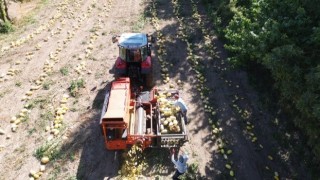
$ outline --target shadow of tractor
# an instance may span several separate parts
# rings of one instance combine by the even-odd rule
[[[106,93],[111,87],[111,82],[108,82],[104,88],[98,90],[98,92],[92,104],[92,107],[85,112],[81,114],[79,119],[82,123],[79,127],[79,129],[70,136],[72,140],[61,149],[67,149],[70,151],[78,151],[80,155],[80,160],[77,172],[77,179],[93,179],[97,180],[104,179],[114,179],[118,176],[118,172],[121,167],[121,163],[125,160],[122,159],[124,151],[110,151],[105,148],[104,140],[100,126],[99,121],[101,117],[101,111],[103,107],[103,104]],[[169,155],[169,149],[146,149],[144,152],[144,157],[146,165],[142,174],[148,177],[153,177],[156,175],[167,176],[174,171]]]

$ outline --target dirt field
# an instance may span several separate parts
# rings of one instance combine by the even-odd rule
[[[229,171],[233,171],[235,179],[309,179],[303,160],[296,156],[288,147],[284,147],[275,140],[276,132],[275,117],[260,107],[257,95],[249,85],[246,73],[231,68],[226,60],[227,55],[211,27],[203,7],[195,0],[180,1],[174,0],[105,0],[101,1],[69,0],[53,0],[46,3],[33,17],[35,21],[24,28],[7,37],[1,37],[0,68],[0,129],[5,132],[0,137],[0,179],[28,179],[30,170],[38,171],[41,163],[37,157],[49,152],[55,160],[48,163],[41,179],[115,179],[118,175],[120,154],[105,150],[99,126],[99,120],[105,92],[113,78],[113,66],[118,53],[117,46],[111,42],[112,35],[131,31],[148,33],[158,36],[154,49],[154,72],[156,85],[162,88],[168,87],[171,82],[177,86],[177,80],[181,80],[183,85],[179,86],[184,100],[188,105],[189,129],[189,142],[183,147],[190,155],[189,164],[198,165],[198,178],[209,179],[233,179]],[[170,161],[168,149],[147,150],[148,165],[142,175],[147,179],[169,179],[175,171]],[[63,117],[61,130],[54,136],[50,131],[56,117],[55,111],[66,104],[67,110]],[[75,89],[76,97],[71,96],[69,87],[73,83],[84,83],[84,88]],[[162,80],[164,72],[168,73],[171,81],[165,85]],[[300,140],[293,134],[288,134],[288,139]],[[60,100],[68,100],[62,104]],[[231,169],[227,168],[226,164],[230,165]]]

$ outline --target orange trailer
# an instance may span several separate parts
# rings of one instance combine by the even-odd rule
[[[107,90],[103,106],[100,122],[104,139],[105,145],[108,150],[121,150],[129,147],[136,143],[141,143],[143,148],[154,147],[178,147],[182,145],[187,138],[186,128],[182,116],[178,115],[177,118],[181,127],[181,131],[173,133],[162,133],[161,130],[162,127],[160,119],[163,119],[160,111],[158,99],[157,98],[158,91],[155,87],[151,91],[137,92],[131,92],[130,78],[126,77],[116,79],[114,82],[112,82],[110,90]],[[172,94],[177,93],[179,91],[173,90]]]

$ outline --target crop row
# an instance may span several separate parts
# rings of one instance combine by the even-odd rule
[[[51,132],[45,144],[38,148],[36,151],[41,152],[38,158],[40,159],[42,166],[43,164],[43,158],[53,160],[56,158],[54,153],[56,152],[51,150],[61,147],[62,140],[58,140],[65,137],[63,134],[65,134],[67,128],[63,124],[63,115],[67,112],[68,108],[67,105],[67,101],[69,97],[68,95],[63,95],[61,102],[60,100],[60,105],[55,111],[54,115],[55,115],[51,125],[46,127],[46,131]],[[101,21],[99,18],[94,24],[92,29],[95,29],[90,32],[89,39],[90,37],[90,42],[85,49],[85,58],[79,57],[78,58],[81,62],[75,66],[74,71],[77,74],[81,76],[71,84],[70,89],[69,87],[71,96],[75,96],[77,92],[75,92],[75,88],[80,88],[79,82],[83,82],[84,77],[82,76],[86,70],[89,75],[92,71],[86,69],[86,63],[91,54],[94,49],[94,43],[98,36],[98,29],[101,29]],[[92,12],[94,6],[97,0],[92,1],[92,5],[87,8],[87,12],[85,13],[84,17],[89,17]],[[112,0],[108,0],[108,5],[104,5],[109,13],[112,4]],[[30,174],[33,178],[37,178],[37,173],[31,174],[36,171],[31,170]],[[102,12],[97,16],[102,17],[104,12]],[[58,139],[52,140],[55,136]],[[86,19],[82,19],[84,20],[78,22],[84,21]],[[72,87],[76,85],[78,87]],[[62,134],[60,137],[58,134]]]
[[[10,46],[3,47],[1,51],[2,52],[3,52],[2,56],[3,56],[5,52],[11,50],[11,51],[18,47],[22,46],[25,43],[33,39],[38,35],[42,33],[50,30],[50,35],[43,39],[43,43],[50,43],[50,40],[54,39],[55,35],[60,34],[61,34],[62,30],[61,26],[56,28],[57,29],[52,29],[57,22],[60,22],[63,27],[66,24],[65,19],[66,15],[62,15],[67,13],[69,18],[75,18],[74,15],[70,15],[74,11],[67,11],[70,10],[68,6],[72,7],[70,0],[65,0],[64,2],[57,5],[57,12],[52,16],[48,22],[44,24],[39,26],[38,28],[28,35],[10,43]],[[7,81],[11,79],[16,75],[17,75],[22,71],[20,70],[25,68],[19,66],[24,64],[27,65],[35,56],[36,51],[40,51],[42,47],[42,44],[39,40],[35,46],[33,51],[26,52],[25,55],[25,60],[20,59],[14,62],[12,66],[8,69],[6,73],[0,75],[0,83],[3,82]],[[80,0],[74,3],[78,5],[79,5]],[[62,50],[61,46],[60,48],[59,47],[60,51]]]
[[[239,102],[239,99],[243,99],[244,98],[240,98],[236,95],[235,94],[232,107],[234,108],[236,112],[246,124],[244,129],[243,131],[248,137],[248,138],[252,143],[259,144],[258,147],[262,149],[263,149],[263,145],[258,143],[258,139],[255,134],[254,131],[254,127],[253,123],[249,119],[250,114],[247,110],[243,109],[239,109],[241,108],[234,102]],[[213,39],[213,33],[207,28],[205,28],[205,24],[206,22],[202,19],[201,18],[197,9],[197,4],[193,1],[195,0],[190,0],[192,5],[192,10],[193,14],[192,16],[194,20],[198,25],[206,41],[204,42],[208,42],[210,43],[205,43],[205,50],[206,48],[208,54],[213,57],[216,56],[215,52],[212,50],[214,50],[213,43],[210,42],[210,39]],[[224,83],[225,82],[227,86],[232,86],[232,82],[225,79]],[[279,179],[279,173],[275,171],[274,173],[274,177],[275,179]],[[269,155],[265,158],[272,161],[273,157]],[[226,163],[226,168],[231,169],[230,163],[228,163],[227,165]],[[219,68],[220,71],[226,70],[226,68]],[[239,89],[239,85],[235,85],[235,89]],[[270,171],[270,169],[266,164],[266,169]],[[213,130],[213,134],[214,133],[218,132],[214,129]],[[230,171],[230,175],[235,174]],[[223,61],[221,65],[225,64],[223,63]]]
[[[229,175],[233,177],[235,174],[233,167],[233,161],[228,157],[232,155],[232,149],[227,145],[227,141],[221,135],[224,131],[219,122],[215,121],[216,117],[216,113],[215,108],[213,104],[214,100],[210,98],[209,92],[212,90],[207,87],[207,80],[205,74],[204,66],[199,57],[195,52],[196,46],[192,41],[192,36],[194,36],[188,29],[189,24],[191,20],[182,17],[181,12],[181,7],[182,1],[178,0],[171,0],[174,8],[174,14],[176,15],[179,25],[179,36],[187,45],[187,59],[193,70],[197,79],[197,84],[196,88],[203,102],[205,111],[207,115],[212,128],[213,138],[217,139],[218,147],[217,153],[219,151],[223,158],[226,162],[224,167],[229,171]],[[196,28],[200,29],[204,37],[209,35],[205,34],[206,30],[203,25],[203,21],[199,18],[201,17],[197,11],[197,5],[191,0],[192,12],[191,10],[192,15],[191,16],[196,24]],[[207,50],[211,50],[214,49],[211,43],[208,43],[209,47],[207,47]]]
[[[50,30],[50,28],[54,26],[54,24],[60,20],[62,18],[63,14],[66,14],[68,9],[68,7],[72,2],[75,3],[75,6],[79,6],[79,5],[78,1],[72,0],[64,0],[64,2],[59,3],[56,11],[57,11],[50,19],[49,21],[40,25],[39,27],[29,34],[26,35],[16,40],[12,41],[6,45],[2,46],[0,50],[0,56],[6,55],[5,54],[5,52],[11,51],[20,46],[26,43],[30,40],[34,39],[36,35],[40,35],[43,32]],[[62,23],[64,22],[62,21],[61,21]]]
[[[59,56],[62,50],[62,44],[60,44],[54,52],[49,53],[49,59],[44,63],[43,70],[38,79],[31,81],[34,83],[21,99],[23,101],[25,101],[24,107],[17,116],[12,117],[11,121],[11,130],[16,133],[18,126],[22,122],[27,121],[31,112],[33,99],[32,100],[32,96],[42,87],[43,83],[50,75],[53,71],[55,66],[60,61]],[[50,141],[55,137],[57,137],[61,130],[60,130],[63,126],[63,115],[68,111],[67,101],[69,97],[66,93],[62,98],[59,106],[54,111],[54,118],[45,129],[45,131],[49,132],[49,136],[47,140]],[[66,13],[61,17],[62,26],[66,25],[65,24],[64,18],[72,19],[76,19],[78,23],[85,22],[86,17],[90,16],[90,13],[92,13],[92,6],[87,9],[88,14],[85,16],[81,15],[76,18],[71,9],[65,9]],[[46,156],[41,158],[42,163],[38,171],[31,171],[30,173],[32,178],[36,179],[41,176],[45,168],[44,166],[47,162],[50,157]],[[65,40],[62,41],[64,48],[71,41],[75,34],[75,30],[78,30],[81,25],[79,24],[76,26],[72,26],[73,30],[67,32],[67,36]],[[86,58],[92,53],[89,51],[93,49],[93,43],[97,38],[97,32],[92,32],[90,36],[90,43],[86,50]],[[44,39],[44,42],[49,42],[50,40],[55,38],[54,36],[63,32],[62,30],[63,28],[58,27],[56,31],[51,31],[51,35]],[[30,61],[34,52],[26,53],[26,59]],[[39,51],[41,49],[41,45],[38,43],[35,48],[35,51]],[[106,4],[105,7],[110,10],[112,0],[109,0],[108,8]],[[82,74],[81,69],[76,68],[75,72]],[[76,7],[82,7],[79,3],[83,1],[79,1],[75,4],[79,5]],[[83,66],[85,62],[81,62],[80,65]],[[94,0],[93,4],[96,2]],[[59,41],[58,44],[62,42]],[[43,161],[42,159],[46,159]]]
[[[38,77],[38,78],[32,81],[33,83],[28,91],[21,97],[21,101],[25,101],[26,102],[24,106],[25,108],[20,111],[22,112],[26,112],[26,107],[28,107],[30,103],[29,103],[32,98],[32,97],[36,92],[38,90],[41,88],[45,80],[49,77],[50,73],[52,73],[53,69],[60,61],[59,56],[62,50],[62,45],[58,45],[58,46],[54,52],[50,52],[48,56],[49,56],[48,60],[44,63],[42,70],[42,72]],[[10,122],[12,123],[12,129],[15,130],[17,126],[21,121],[19,121],[19,118],[21,118],[21,112],[18,116],[14,117],[13,118],[13,119],[17,118],[18,119],[14,122]],[[68,36],[66,38],[63,42],[65,44],[70,41],[74,37],[75,33],[73,32],[67,32]],[[62,31],[62,28],[57,28],[59,33]],[[52,37],[55,34],[51,34]],[[30,109],[28,112],[30,113]]]

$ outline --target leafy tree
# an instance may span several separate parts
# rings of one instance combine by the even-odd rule
[[[10,21],[10,19],[8,13],[8,7],[6,1],[7,0],[0,0],[0,33],[7,33],[11,31],[12,31],[12,27]]]
[[[202,0],[211,7],[210,13],[213,19],[214,24],[219,26],[224,31],[217,31],[226,38],[226,44],[225,46],[230,53],[230,61],[233,65],[251,69],[265,69],[270,73],[265,73],[265,71],[255,71],[257,77],[272,79],[274,90],[279,93],[279,104],[293,117],[293,121],[309,138],[308,144],[312,147],[314,152],[316,161],[320,163],[320,130],[320,86],[320,20],[320,0],[284,0],[280,1],[276,0],[237,0],[208,2],[208,0]],[[229,16],[223,17],[226,12]]]

